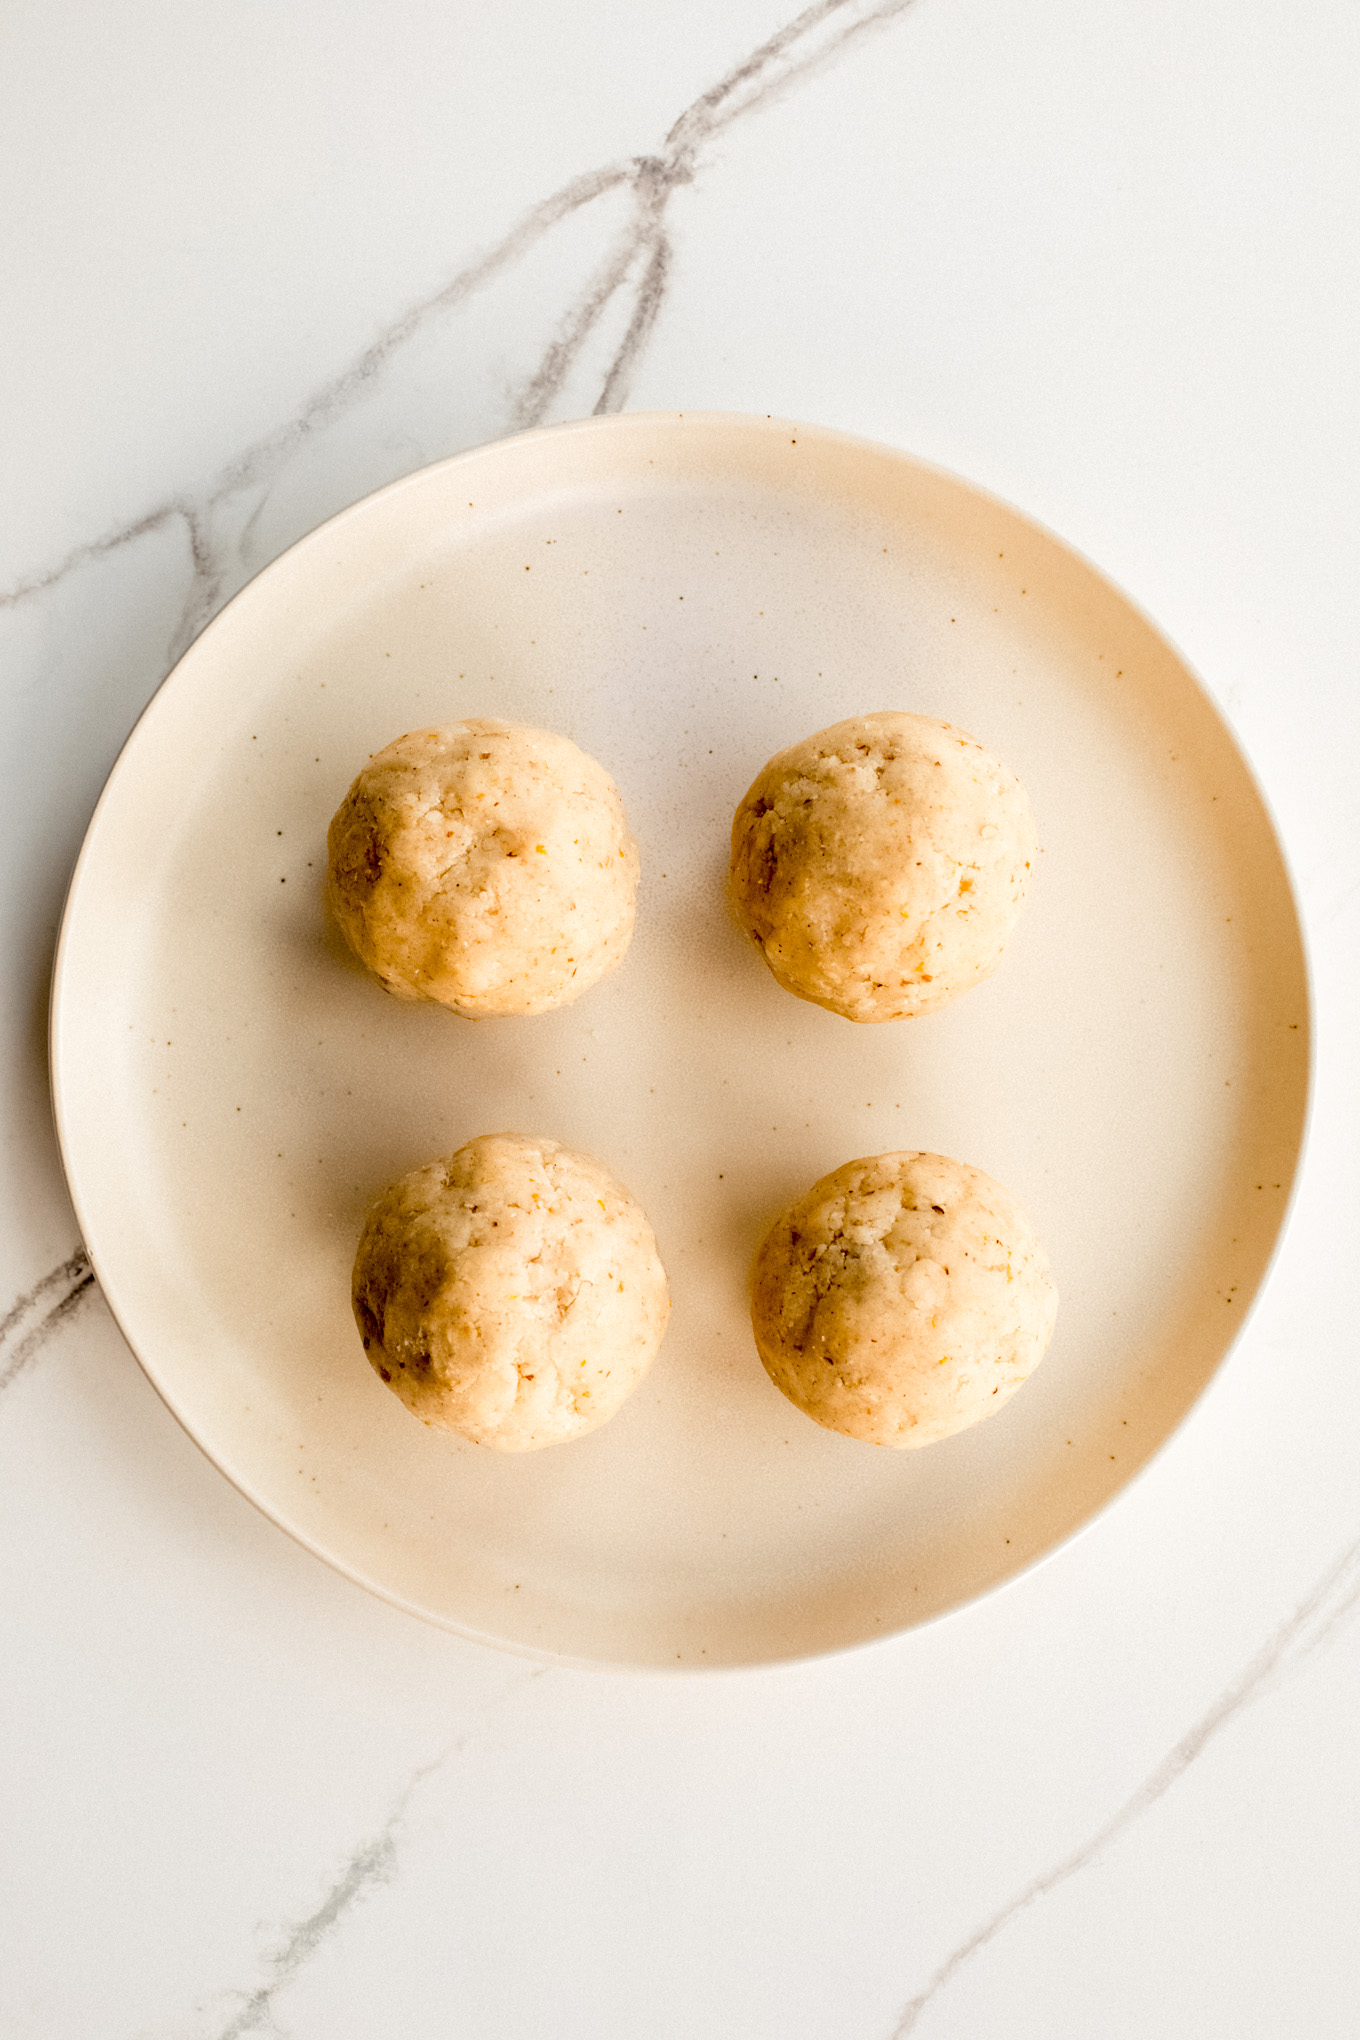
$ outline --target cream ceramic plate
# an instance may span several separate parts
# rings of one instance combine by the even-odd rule
[[[54,991],[53,1073],[63,1151],[84,1233],[109,1302],[152,1381],[203,1450],[276,1522],[358,1582],[465,1635],[580,1660],[690,1666],[775,1660],[847,1646],[921,1622],[1006,1580],[1089,1519],[1165,1439],[1222,1359],[1262,1278],[1290,1188],[1306,1101],[1306,976],[1290,892],[1269,819],[1233,740],[1176,653],[1091,567],[1007,507],[898,453],[781,421],[661,414],[592,421],[498,443],[414,475],[338,516],[260,575],[198,640],[153,701],[120,758],[93,820],[69,896]],[[484,1131],[539,1131],[603,1156],[648,1210],[672,1281],[675,1313],[656,1369],[614,1422],[579,1443],[503,1458],[421,1428],[367,1368],[348,1307],[350,1263],[365,1206],[385,1180]],[[557,1015],[477,1023],[393,1002],[348,958],[322,911],[326,822],[366,756],[411,727],[485,713],[565,730],[618,779],[644,855],[638,931],[622,969]],[[721,889],[732,808],[769,753],[844,715],[892,706],[955,720],[1012,763],[1028,787],[1044,846],[1031,902],[996,977],[938,1016],[861,1028],[783,994],[727,918]],[[1057,1335],[1039,1374],[993,1421],[931,1449],[898,1455],[824,1433],[780,1398],[759,1367],[746,1318],[747,1269],[759,1236],[782,1203],[846,1158],[917,1146],[969,1160],[1013,1189],[1046,1240],[1063,1299]]]

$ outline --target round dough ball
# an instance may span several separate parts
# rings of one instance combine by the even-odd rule
[[[633,932],[639,859],[617,788],[602,767],[560,734],[481,718],[405,735],[376,755],[354,782],[329,827],[329,895],[338,923],[358,956],[398,998],[435,1000],[471,1017],[543,1012],[572,1000],[621,961]]]
[[[385,1189],[366,1220],[353,1269],[352,1305],[370,1363],[412,1412],[425,1422],[502,1451],[527,1451],[578,1437],[611,1417],[648,1369],[660,1345],[671,1307],[666,1279],[645,1214],[599,1162],[548,1139],[505,1134],[474,1138],[448,1159],[415,1169]]]
[[[763,768],[737,809],[732,829],[731,888],[737,912],[785,989],[857,1022],[885,1021],[934,1011],[994,971],[1025,896],[1037,842],[1028,802],[1018,777],[965,732],[929,717],[886,711],[843,721],[774,756]]]
[[[900,1152],[849,1162],[819,1181],[775,1222],[759,1251],[754,1272],[752,1318],[758,1350],[771,1379],[800,1409],[826,1427],[868,1442],[900,1448],[928,1445],[997,1411],[1038,1365],[1053,1332],[1058,1299],[1042,1248],[1025,1214],[1003,1187],[976,1168],[935,1154]]]

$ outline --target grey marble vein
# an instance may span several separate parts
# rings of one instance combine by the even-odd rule
[[[1360,1543],[1358,1539],[1328,1568],[1289,1617],[1109,1820],[1080,1846],[1034,1879],[964,1940],[939,1967],[923,1990],[903,2008],[889,2040],[906,2040],[915,2030],[926,2011],[968,1963],[1021,1915],[1078,1874],[1095,1865],[1130,1828],[1179,1781],[1201,1752],[1252,1704],[1284,1680],[1326,1644],[1360,1604]]]
[[[0,1394],[6,1391],[58,1330],[75,1315],[96,1287],[96,1279],[83,1246],[17,1299],[0,1322]]]
[[[367,1892],[390,1881],[397,1868],[396,1841],[415,1787],[444,1759],[416,1771],[401,1790],[380,1830],[360,1843],[345,1862],[317,1908],[290,1927],[269,1959],[266,1981],[244,1998],[238,2010],[217,2032],[213,2040],[241,2040],[270,2020],[274,1999],[330,1939],[341,1922]]]
[[[55,564],[0,591],[0,607],[12,607],[51,589],[71,572],[179,519],[184,520],[197,567],[210,571],[202,533],[207,516],[223,499],[270,483],[307,438],[348,411],[400,351],[440,315],[458,307],[522,257],[557,223],[629,178],[629,165],[612,165],[574,179],[524,214],[501,240],[430,295],[406,310],[366,348],[362,355],[315,391],[293,418],[256,441],[218,472],[197,498],[171,497],[129,524],[75,547]]]
[[[914,0],[885,0],[866,8],[855,0],[817,0],[694,100],[671,125],[659,154],[636,159],[628,174],[634,200],[632,215],[607,259],[570,311],[536,371],[512,407],[512,422],[521,429],[541,421],[608,304],[630,282],[635,298],[623,339],[604,377],[594,415],[619,411],[627,401],[633,371],[659,316],[670,276],[671,246],[664,219],[675,190],[692,182],[703,147],[738,120],[830,67],[853,44],[903,14]]]
[[[692,181],[702,148],[734,123],[826,69],[862,38],[903,14],[914,0],[816,0],[690,103],[673,122],[659,154],[601,166],[571,180],[527,211],[500,240],[386,327],[354,361],[316,390],[295,416],[259,439],[217,473],[198,494],[172,496],[131,522],[73,548],[54,564],[0,592],[0,607],[13,607],[58,586],[69,574],[151,533],[182,522],[190,549],[190,587],[168,642],[167,661],[174,664],[246,570],[241,547],[271,485],[303,443],[347,412],[377,383],[397,355],[433,322],[454,311],[519,261],[555,226],[614,189],[629,186],[634,200],[628,223],[604,262],[567,309],[533,374],[511,402],[507,423],[519,428],[541,422],[607,308],[621,291],[632,288],[633,302],[621,343],[603,378],[595,413],[620,410],[627,401],[632,376],[661,311],[671,271],[671,248],[664,217],[675,190]],[[259,497],[235,537],[214,528],[225,506],[253,492]]]
[[[639,282],[632,314],[620,346],[606,374],[599,398],[594,408],[595,416],[616,413],[624,408],[630,390],[633,370],[641,357],[661,309],[668,286],[672,259],[670,241],[659,218],[650,235],[641,245],[648,258]]]
[[[892,22],[912,5],[914,0],[880,0],[878,5],[864,7],[851,0],[818,0],[774,34],[713,87],[696,99],[669,130],[666,146],[669,157],[693,157],[700,145],[734,122],[829,68],[853,45]],[[818,31],[829,26],[827,37],[819,39]]]
[[[361,1841],[345,1861],[319,1904],[304,1918],[290,1926],[267,1962],[266,1980],[248,1994],[240,1993],[240,2006],[214,2034],[212,2040],[239,2040],[273,2022],[273,2006],[280,1993],[332,1939],[344,1920],[366,1894],[392,1881],[398,1870],[398,1839],[413,1796],[421,1785],[466,1751],[485,1727],[487,1720],[515,1693],[545,1677],[551,1667],[540,1666],[514,1677],[494,1698],[475,1723],[432,1760],[414,1771],[400,1790],[378,1832]]]

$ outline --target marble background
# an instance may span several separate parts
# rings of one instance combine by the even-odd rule
[[[1360,24],[1353,4],[966,0],[694,0],[694,5],[279,1],[9,0],[0,27],[6,345],[0,353],[0,604],[5,744],[0,1212],[0,2031],[7,2040],[234,2040],[234,2036],[815,2040],[1351,2035],[1360,2030],[1359,1481],[1357,1058],[1360,911],[1357,284]],[[1278,1264],[1235,1355],[1162,1458],[1078,1542],[995,1598],[921,1632],[836,1661],[740,1675],[636,1678],[532,1667],[422,1627],[333,1575],[250,1510],[174,1425],[111,1324],[81,1253],[50,1129],[44,1042],[47,983],[65,883],[99,786],[132,722],[180,650],[227,596],[296,535],[389,477],[525,424],[629,406],[781,411],[887,440],[968,475],[1054,527],[1133,593],[1203,673],[1259,770],[1297,874],[1319,1007],[1316,1104],[1304,1180]]]

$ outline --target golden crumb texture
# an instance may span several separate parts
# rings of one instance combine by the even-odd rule
[[[529,1451],[578,1437],[611,1418],[647,1371],[660,1347],[671,1308],[667,1280],[646,1215],[601,1162],[545,1138],[499,1133],[472,1139],[449,1158],[413,1170],[382,1191],[363,1228],[353,1270],[352,1305],[367,1356],[377,1373],[420,1420],[503,1452]]]
[[[844,720],[775,755],[761,770],[736,811],[731,838],[730,888],[736,911],[780,985],[799,996],[861,1023],[917,1016],[938,1009],[994,972],[1024,901],[1038,849],[1029,803],[1018,777],[974,738],[946,722],[894,710]]]
[[[1037,1367],[1053,1334],[1059,1298],[1042,1247],[1028,1218],[1005,1188],[978,1169],[935,1153],[895,1152],[849,1162],[820,1180],[776,1220],[759,1250],[752,1280],[752,1322],[759,1353],[771,1380],[799,1409],[823,1426],[864,1441],[900,1449],[929,1445],[998,1411]]]
[[[406,734],[377,754],[356,779],[330,824],[328,894],[335,917],[354,951],[395,997],[436,1001],[470,1017],[539,1013],[570,1002],[621,962],[633,932],[640,859],[617,787],[605,769],[561,734],[482,718]]]

